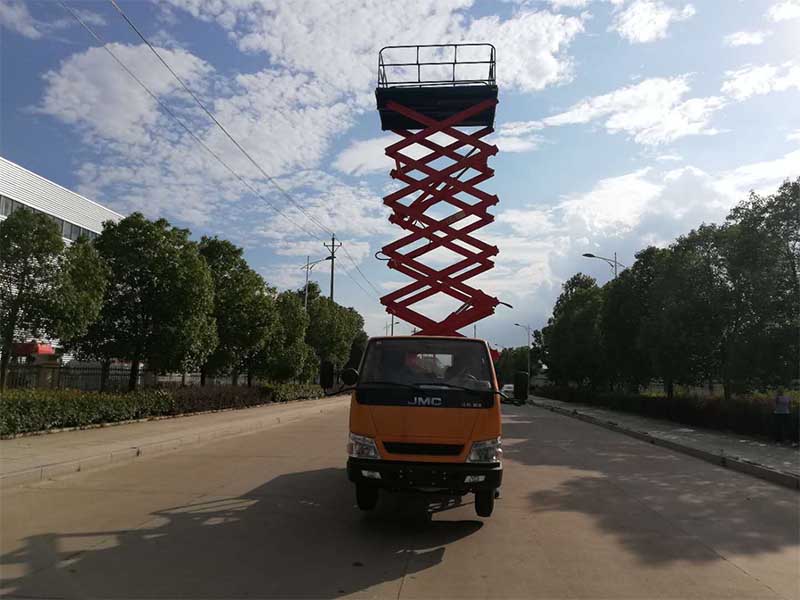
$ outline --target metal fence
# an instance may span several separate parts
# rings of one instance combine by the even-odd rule
[[[83,366],[71,367],[67,365],[10,365],[6,382],[7,388],[36,388],[59,389],[101,390],[102,369],[98,366]],[[144,370],[139,373],[136,387],[151,387],[167,385],[200,385],[201,373],[172,374],[159,374],[152,371]],[[107,391],[127,390],[129,384],[130,366],[112,366],[108,373],[105,387]],[[207,377],[206,385],[228,385],[232,383],[231,376],[225,377]],[[246,383],[246,378],[239,377],[239,384]]]

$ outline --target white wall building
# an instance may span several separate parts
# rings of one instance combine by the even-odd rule
[[[102,230],[102,223],[106,221],[119,221],[124,216],[83,196],[50,181],[0,156],[0,221],[21,206],[50,216],[61,229],[64,239],[74,241],[83,234],[93,240]]]
[[[50,181],[0,156],[0,223],[14,211],[23,208],[42,213],[50,217],[60,229],[63,237],[68,244],[83,236],[93,239],[102,232],[103,223],[107,221],[120,221],[124,216],[83,196]],[[50,340],[48,344],[32,341],[16,345],[16,352],[31,359],[47,358],[55,354],[52,345],[57,344],[57,340]],[[67,363],[72,357],[66,354],[62,359]]]

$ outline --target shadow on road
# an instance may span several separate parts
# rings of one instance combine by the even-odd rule
[[[533,513],[580,513],[591,516],[597,525],[614,536],[642,562],[651,564],[672,561],[721,561],[720,555],[756,555],[800,547],[800,495],[793,491],[752,478],[588,424],[527,406],[523,409],[507,409],[503,429],[505,458],[548,472],[550,478],[526,493]]]
[[[27,538],[21,550],[2,556],[2,565],[27,564],[27,575],[3,582],[5,590],[16,596],[33,597],[37,596],[127,598],[182,597],[186,598],[269,597],[331,597],[363,590],[440,564],[446,545],[479,530],[481,521],[431,519],[431,515],[454,506],[453,501],[395,495],[383,496],[376,512],[364,516],[354,505],[354,495],[343,469],[332,468],[282,475],[239,497],[205,497],[187,505],[161,510],[139,528],[117,531],[90,531],[68,534],[50,533]],[[97,544],[79,552],[66,551],[76,541],[97,539]]]

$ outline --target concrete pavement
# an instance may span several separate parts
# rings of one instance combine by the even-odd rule
[[[349,396],[343,395],[323,399],[274,404],[244,409],[207,413],[132,423],[114,424],[104,427],[22,437],[0,441],[0,487],[7,488],[26,483],[31,483],[62,475],[117,465],[142,457],[171,451],[190,445],[266,429],[331,408],[349,405]]]
[[[2,592],[15,597],[120,598],[308,598],[335,597],[430,598],[800,598],[798,493],[533,406],[504,407],[505,475],[502,496],[491,519],[477,519],[469,496],[460,507],[418,496],[383,495],[375,513],[363,514],[354,505],[354,494],[344,472],[347,411],[344,405],[264,431],[187,448],[124,465],[2,491],[0,498]]]
[[[709,461],[742,471],[791,488],[800,489],[800,448],[783,445],[730,432],[690,427],[679,423],[583,404],[565,402],[531,395],[528,401],[538,406],[553,410],[634,435],[639,438],[690,454]]]

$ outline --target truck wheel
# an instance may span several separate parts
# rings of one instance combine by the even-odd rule
[[[495,490],[488,490],[486,491],[479,491],[475,493],[475,509],[478,516],[483,517],[490,517],[493,511],[495,500]]]
[[[374,509],[377,505],[379,489],[377,487],[362,485],[356,485],[356,498],[358,507],[362,510],[367,511]]]

